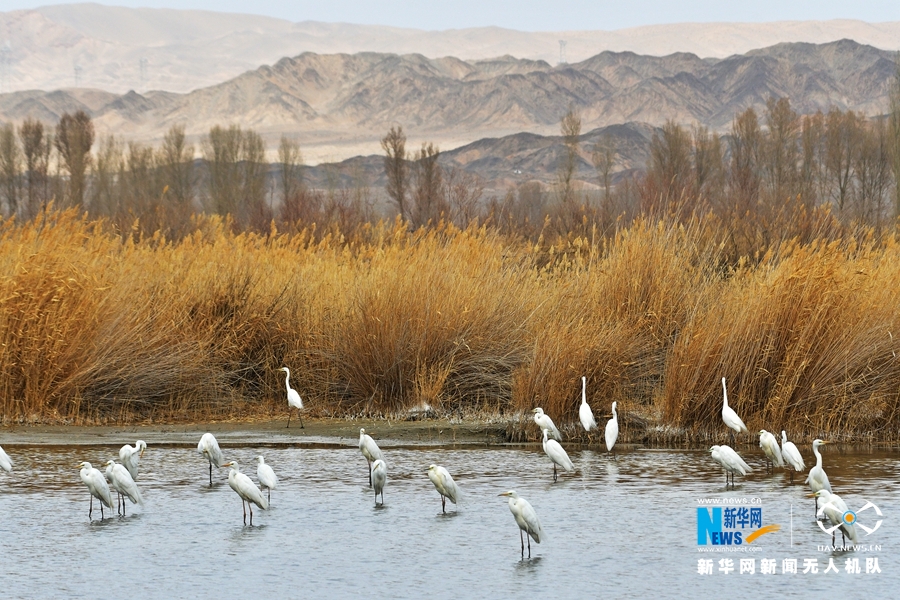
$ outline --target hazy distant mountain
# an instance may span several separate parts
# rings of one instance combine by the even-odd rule
[[[701,123],[716,129],[727,128],[736,113],[752,105],[762,110],[769,96],[788,97],[799,112],[827,111],[832,106],[875,114],[886,112],[888,87],[895,73],[894,54],[847,40],[823,44],[782,44],[722,59],[704,59],[683,52],[662,57],[605,52],[578,63],[554,66],[545,62],[505,57],[482,61],[375,53],[324,55],[307,53],[247,72],[231,80],[186,94],[162,92],[116,94],[80,89],[0,94],[0,119],[18,121],[32,115],[53,123],[63,112],[81,108],[93,116],[99,133],[111,132],[130,140],[157,141],[171,124],[185,124],[189,133],[199,137],[214,125],[235,123],[258,130],[273,142],[283,133],[295,134],[312,162],[378,152],[378,140],[394,123],[404,126],[412,145],[427,138],[447,150],[486,137],[500,137],[524,131],[546,135],[557,134],[561,115],[572,105],[582,113],[583,131],[620,123],[641,122],[659,126],[669,118],[686,124]]]
[[[848,20],[758,23],[716,23],[659,25],[612,31],[523,32],[493,27],[437,31],[311,22],[296,23],[267,17],[200,11],[115,7],[92,4],[71,4],[0,13],[0,92],[71,87],[87,87],[122,93],[131,89],[185,92],[219,83],[256,67],[306,52],[324,54],[370,52],[405,54],[416,53],[433,58],[452,55],[469,61],[505,55],[557,64],[560,57],[559,40],[567,41],[566,56],[570,63],[580,62],[605,50],[653,55],[689,52],[704,57],[724,57],[783,42],[823,43],[845,38],[888,50],[900,50],[900,22],[870,23]]]

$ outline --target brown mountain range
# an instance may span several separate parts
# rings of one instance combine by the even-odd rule
[[[896,72],[894,54],[848,40],[822,44],[782,44],[722,59],[704,59],[687,52],[660,57],[606,51],[579,63],[552,66],[545,62],[504,57],[470,62],[454,58],[428,59],[423,56],[370,53],[323,55],[307,53],[247,72],[223,83],[186,94],[163,92],[114,94],[95,90],[76,89],[18,92],[0,95],[0,119],[18,121],[31,115],[52,123],[65,111],[83,109],[93,116],[98,130],[141,141],[157,141],[169,126],[182,123],[197,138],[214,125],[234,123],[257,130],[270,140],[270,149],[280,134],[295,135],[311,162],[379,152],[378,140],[392,124],[401,124],[409,134],[411,145],[428,138],[446,150],[486,137],[497,137],[528,131],[548,136],[557,133],[560,116],[572,105],[582,114],[583,130],[636,121],[658,126],[670,118],[683,123],[702,123],[714,129],[727,128],[735,113],[751,106],[761,108],[769,96],[787,96],[801,114],[836,107],[877,115],[886,111],[889,85]]]

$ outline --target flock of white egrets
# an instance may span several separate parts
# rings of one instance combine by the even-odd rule
[[[852,512],[848,510],[846,503],[834,492],[822,465],[823,460],[819,448],[828,442],[816,438],[811,445],[816,459],[816,464],[810,471],[805,481],[811,489],[811,496],[815,497],[816,519],[822,514],[833,525],[840,528],[844,542],[849,537],[853,543],[857,544],[857,534],[853,520]],[[759,430],[760,441],[759,445],[766,457],[768,467],[771,462],[773,472],[775,467],[790,467],[791,484],[794,472],[803,472],[806,468],[802,456],[794,443],[788,441],[786,432],[782,429],[782,444],[780,449],[775,435],[765,430]],[[712,458],[724,468],[726,475],[726,489],[728,484],[728,475],[731,474],[731,484],[734,488],[734,473],[744,476],[753,471],[736,451],[727,445],[713,445],[710,449]],[[734,410],[728,404],[726,381],[723,376],[722,380],[723,394],[722,420],[727,427],[738,433],[747,433],[748,429]],[[818,500],[823,499],[823,507],[819,508]],[[832,546],[835,539],[832,531]]]
[[[90,492],[89,519],[92,514],[94,497],[100,501],[102,519],[104,506],[111,508],[112,497],[110,486],[117,494],[117,511],[124,516],[126,498],[135,504],[144,504],[137,482],[139,462],[148,445],[139,439],[134,446],[126,445],[119,450],[120,465],[113,460],[107,460],[105,474],[86,461],[79,464],[81,479]],[[215,437],[210,433],[204,433],[196,450],[209,461],[209,482],[212,487],[212,467],[229,467],[228,484],[241,497],[245,525],[248,507],[252,526],[252,504],[264,510],[268,509],[272,490],[277,487],[278,477],[261,455],[257,457],[258,486],[242,472],[236,460],[226,461]],[[810,471],[806,480],[816,499],[816,516],[820,513],[855,543],[857,539],[855,526],[845,518],[849,512],[843,500],[833,492],[822,464],[822,456],[818,448],[827,442],[817,439],[812,444],[817,463]],[[562,436],[549,416],[540,407],[533,409],[533,419],[543,433],[542,447],[553,464],[553,480],[558,479],[557,466],[568,472],[575,472],[575,467],[560,443]],[[521,550],[524,556],[526,538],[530,557],[530,540],[540,543],[544,534],[534,508],[514,490],[499,494],[508,498],[508,506],[520,529]],[[805,471],[803,458],[794,444],[788,441],[784,430],[780,449],[774,435],[764,430],[760,430],[760,446],[772,468],[790,466],[792,484],[794,471]],[[379,494],[383,505],[387,476],[387,466],[383,453],[373,438],[360,429],[359,448],[369,467],[369,485],[374,492],[377,507]],[[446,499],[458,505],[461,490],[445,467],[431,464],[426,473],[441,497],[442,511],[446,511]],[[744,475],[753,471],[732,447],[725,445],[715,445],[710,448],[711,457],[725,469],[727,489],[730,474],[733,488],[735,472]],[[723,399],[722,418],[727,427],[738,433],[748,433],[747,427],[728,403],[726,381],[722,377]],[[586,399],[586,377],[582,377],[582,401],[579,411],[580,423],[589,432],[598,426]],[[605,427],[605,441],[608,455],[613,451],[618,435],[617,402],[612,402],[612,415]],[[288,405],[302,410],[303,404],[299,395],[289,384],[290,372],[285,366]],[[8,472],[12,470],[12,461],[0,446],[0,468]],[[825,502],[821,510],[817,504],[820,498]]]

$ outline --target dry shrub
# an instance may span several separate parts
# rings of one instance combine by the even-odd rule
[[[666,422],[696,431],[725,433],[720,414],[722,399],[720,378],[727,377],[730,402],[753,432],[763,428],[777,433],[786,428],[793,437],[809,438],[826,435],[850,438],[896,436],[896,411],[900,378],[893,335],[898,323],[898,281],[900,277],[897,246],[856,248],[835,243],[804,246],[787,244],[754,269],[739,268],[721,285],[718,300],[710,303],[693,320],[673,348],[662,402]]]

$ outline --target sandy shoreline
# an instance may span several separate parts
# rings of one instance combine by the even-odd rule
[[[134,425],[111,426],[21,425],[0,427],[0,445],[7,447],[24,446],[92,446],[103,445],[118,446],[141,439],[154,446],[185,447],[195,446],[204,432],[212,432],[223,446],[255,444],[265,446],[357,446],[360,427],[365,428],[382,446],[447,445],[506,445],[505,425],[501,424],[460,423],[443,420],[413,421],[398,421],[358,419],[350,420],[325,419],[304,421],[305,427],[301,429],[298,421],[292,420],[290,428],[286,428],[286,419],[260,422],[223,422],[188,424]]]

